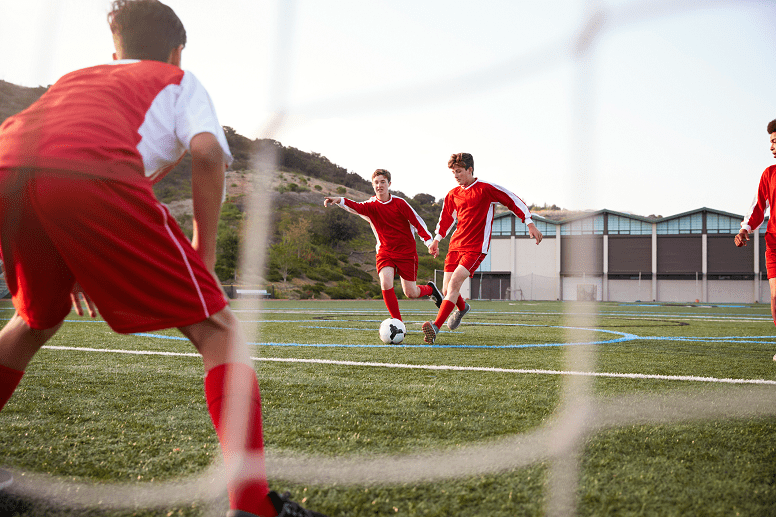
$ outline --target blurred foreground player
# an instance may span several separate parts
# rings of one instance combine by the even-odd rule
[[[431,296],[438,308],[442,302],[442,296],[435,284],[429,281],[427,285],[417,286],[418,257],[415,241],[416,232],[428,247],[433,241],[424,221],[404,199],[395,196],[390,193],[391,173],[384,169],[377,169],[372,175],[372,184],[375,195],[364,202],[356,202],[343,197],[325,197],[324,206],[337,205],[349,212],[359,215],[368,221],[377,239],[376,250],[376,266],[380,280],[381,288],[384,301],[392,318],[402,320],[394,287],[395,273],[399,275],[404,294],[409,298],[418,298],[424,296]]]
[[[500,203],[511,211],[527,225],[530,235],[539,245],[543,236],[532,221],[529,209],[519,197],[501,186],[474,178],[473,156],[468,153],[457,153],[450,157],[448,164],[458,185],[446,195],[433,242],[428,250],[435,258],[439,252],[439,241],[445,237],[452,226],[457,222],[445,260],[442,292],[445,297],[434,322],[424,322],[422,326],[425,342],[433,344],[442,325],[446,320],[449,329],[454,330],[459,326],[464,315],[470,311],[470,306],[460,295],[460,289],[467,276],[471,278],[488,253],[491,239],[491,232],[495,203]]]
[[[766,249],[765,253],[767,273],[770,289],[772,318],[776,326],[776,218],[772,212],[776,202],[776,164],[765,169],[761,176],[757,192],[749,209],[741,224],[741,229],[734,239],[736,247],[746,246],[749,239],[749,235],[759,228],[764,220],[766,209],[770,208],[771,212],[767,226],[765,236]],[[776,159],[776,120],[772,120],[767,126],[770,142],[770,151]]]
[[[265,472],[259,388],[238,321],[230,309],[214,274],[217,225],[224,191],[224,172],[232,158],[208,93],[192,74],[179,68],[187,34],[175,12],[156,0],[116,0],[108,17],[116,49],[113,62],[76,71],[62,77],[33,105],[0,126],[0,248],[15,309],[13,317],[0,332],[0,410],[9,400],[34,354],[58,331],[72,304],[80,315],[83,300],[93,318],[98,307],[107,323],[118,333],[133,333],[176,327],[189,338],[204,359],[206,400],[229,467],[233,469],[229,482],[230,516],[320,516],[268,490]],[[168,210],[153,195],[151,185],[173,167],[187,150],[192,155],[192,194],[194,206],[194,237],[189,243]],[[239,414],[238,420],[226,418],[227,414]]]

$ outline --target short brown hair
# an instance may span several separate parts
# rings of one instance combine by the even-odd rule
[[[776,132],[776,119],[774,120],[773,120],[768,124],[767,129],[769,135],[775,132]]]
[[[118,36],[121,41],[123,57],[126,58],[166,62],[174,48],[186,44],[186,32],[181,21],[171,8],[157,0],[114,0],[108,16],[108,22],[112,33]]]
[[[384,176],[389,183],[391,182],[391,173],[388,171],[384,169],[378,169],[373,172],[372,177],[371,177],[373,181],[376,176],[380,175]]]
[[[473,156],[468,153],[456,153],[451,155],[450,159],[448,161],[448,168],[461,167],[465,169],[473,168],[474,166]]]

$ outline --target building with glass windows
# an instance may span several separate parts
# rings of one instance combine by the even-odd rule
[[[545,237],[539,247],[528,235],[527,227],[510,212],[495,215],[490,253],[464,290],[464,296],[477,299],[538,300],[573,300],[750,303],[755,302],[770,303],[770,297],[765,262],[764,223],[746,247],[736,248],[732,241],[744,216],[706,208],[666,217],[650,218],[608,210],[594,211],[556,222],[534,214],[534,222]]]

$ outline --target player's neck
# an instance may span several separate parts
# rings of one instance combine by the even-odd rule
[[[391,193],[387,192],[381,195],[380,194],[376,194],[375,196],[379,201],[384,202],[388,202],[391,197]]]

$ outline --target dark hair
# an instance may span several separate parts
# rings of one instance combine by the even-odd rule
[[[372,179],[373,181],[375,177],[379,175],[383,175],[390,184],[391,180],[391,173],[388,171],[384,169],[376,169],[372,175]]]
[[[474,166],[473,156],[468,153],[457,153],[452,155],[448,161],[448,168],[453,168],[457,166],[463,167],[465,169],[473,168]]]
[[[774,120],[773,120],[768,124],[767,129],[769,135],[775,132],[776,132],[776,119]]]
[[[181,21],[171,8],[157,0],[114,0],[108,16],[108,21],[111,31],[120,38],[124,58],[152,60],[166,62],[173,49],[186,44],[186,32]]]

